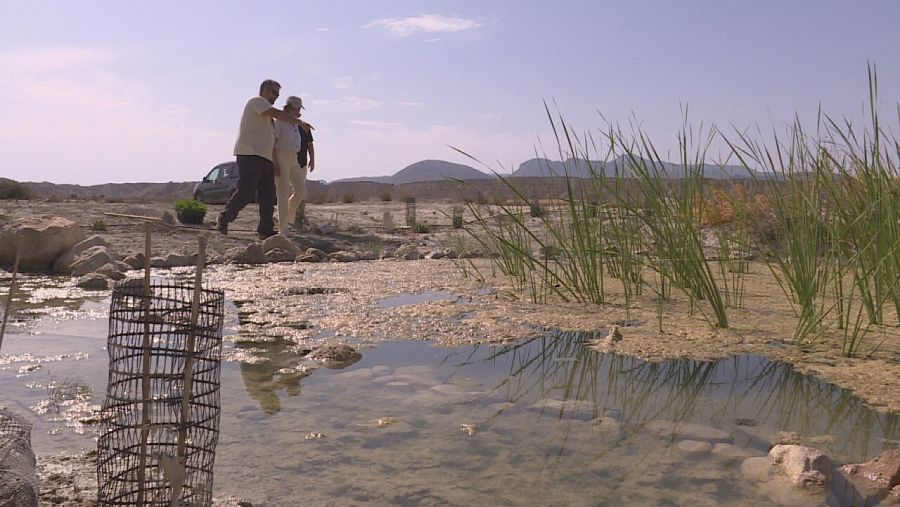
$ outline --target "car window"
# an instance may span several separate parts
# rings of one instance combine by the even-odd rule
[[[235,164],[231,164],[227,166],[225,166],[225,170],[224,177],[227,178],[235,178],[238,176],[237,165]]]
[[[218,176],[220,171],[220,167],[216,167],[209,172],[205,179],[208,181],[214,181],[216,180]]]

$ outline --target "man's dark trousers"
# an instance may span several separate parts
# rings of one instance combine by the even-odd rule
[[[256,197],[258,201],[259,221],[257,232],[262,235],[270,235],[274,233],[274,220],[273,216],[276,194],[274,167],[271,161],[259,156],[251,155],[236,155],[239,172],[239,177],[236,191],[226,204],[222,217],[228,222],[234,221],[242,209]]]

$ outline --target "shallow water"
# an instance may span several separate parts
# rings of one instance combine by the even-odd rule
[[[362,350],[363,360],[343,370],[320,369],[302,380],[292,369],[303,362],[290,340],[226,343],[226,357],[242,357],[241,349],[252,350],[254,364],[226,360],[222,370],[222,418],[215,473],[217,494],[235,494],[261,505],[301,505],[407,504],[430,505],[759,505],[774,502],[772,492],[739,476],[742,459],[766,454],[777,431],[795,431],[842,463],[867,460],[900,439],[900,416],[871,412],[859,399],[842,390],[759,356],[740,356],[715,362],[682,360],[654,363],[589,350],[580,334],[550,334],[546,337],[508,346],[434,347],[426,342],[384,342]],[[106,385],[106,320],[95,315],[103,300],[88,300],[73,317],[44,315],[6,338],[0,368],[0,402],[35,422],[33,438],[36,453],[94,448],[94,426],[79,424],[99,404]],[[685,439],[728,443],[694,456],[678,448]],[[789,504],[819,504],[825,498],[794,493],[777,497]],[[228,307],[227,335],[238,331],[237,307]]]

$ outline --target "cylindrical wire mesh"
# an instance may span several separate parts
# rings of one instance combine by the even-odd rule
[[[192,326],[191,309],[194,287],[189,283],[178,283],[157,279],[151,279],[148,310],[143,279],[121,281],[113,290],[109,321],[109,380],[98,447],[99,504],[103,506],[143,505],[148,506],[169,506],[173,496],[178,496],[182,505],[210,505],[212,500],[213,465],[217,441],[220,409],[219,397],[222,324],[224,312],[224,294],[221,290],[202,289],[196,324]],[[185,366],[188,355],[187,344],[192,336],[194,341],[188,417],[183,421],[182,402]],[[149,382],[149,400],[143,399],[145,377]],[[149,372],[144,372],[145,352],[149,360]],[[179,456],[179,432],[185,435]],[[149,349],[144,349],[145,335],[149,335]]]
[[[0,408],[0,504],[6,505],[7,501],[15,505],[38,505],[38,484],[35,469],[35,457],[32,450],[30,441],[32,425],[23,418],[7,410]]]

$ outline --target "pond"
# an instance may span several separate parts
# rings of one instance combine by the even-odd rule
[[[286,340],[253,344],[253,361],[224,361],[221,379],[221,431],[215,466],[216,495],[241,495],[257,505],[692,505],[822,504],[824,498],[798,491],[774,492],[741,476],[742,460],[766,454],[780,431],[795,432],[839,462],[862,462],[899,443],[900,417],[873,411],[850,393],[763,357],[744,355],[712,362],[677,360],[655,363],[589,350],[582,334],[547,331],[542,337],[512,344],[440,348],[421,341],[380,342],[362,347],[362,360],[342,370],[319,369],[303,379],[289,370],[298,360],[294,344]],[[100,405],[106,382],[106,318],[98,310],[104,301],[89,300],[65,317],[43,315],[29,327],[17,327],[5,339],[0,370],[0,402],[34,421],[33,442],[37,454],[95,448],[95,426],[78,422],[91,416],[91,405]],[[226,358],[241,358],[246,341],[226,341]],[[237,308],[229,304],[226,334],[238,334]]]

